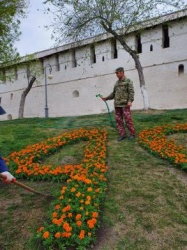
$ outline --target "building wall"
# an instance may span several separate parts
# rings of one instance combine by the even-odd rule
[[[132,107],[134,109],[143,109],[143,101],[140,89],[137,70],[135,70],[134,62],[130,55],[126,52],[118,42],[115,49],[112,37],[103,38],[98,41],[92,40],[84,41],[77,46],[74,44],[63,46],[54,50],[41,51],[38,55],[43,65],[44,71],[40,70],[40,74],[37,74],[37,80],[26,98],[24,117],[45,117],[45,79],[47,84],[47,92],[49,113],[49,117],[64,116],[73,116],[107,112],[106,104],[99,98],[95,96],[98,94],[105,96],[111,93],[116,79],[114,72],[117,67],[122,66],[125,68],[126,76],[132,79],[134,83],[135,93],[135,100]],[[151,109],[168,109],[187,108],[187,100],[186,96],[187,90],[187,25],[187,19],[182,20],[174,21],[170,24],[168,29],[169,39],[169,46],[163,49],[163,32],[162,25],[143,30],[141,34],[142,53],[139,53],[139,57],[144,70],[145,80]],[[2,107],[7,111],[7,114],[1,116],[0,119],[7,119],[7,115],[11,115],[13,119],[18,118],[19,102],[23,91],[27,85],[27,81],[25,68],[18,70],[18,80],[15,75],[11,82],[7,80],[6,84],[0,84],[0,99]],[[127,42],[133,49],[137,49],[136,35],[132,33],[127,36]],[[45,78],[45,69],[47,76],[50,72],[50,64],[52,68],[53,79]],[[14,75],[16,71],[11,69],[5,73],[8,75]],[[109,101],[108,103],[111,110],[113,110],[113,101]],[[36,67],[41,68],[40,62]],[[114,53],[117,48],[117,57]]]

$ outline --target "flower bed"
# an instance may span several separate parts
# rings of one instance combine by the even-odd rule
[[[43,180],[64,181],[64,177],[66,177],[67,185],[62,187],[59,194],[50,210],[50,217],[48,222],[45,222],[43,226],[39,228],[36,234],[36,238],[41,239],[46,249],[51,249],[54,247],[61,249],[68,246],[74,246],[78,249],[85,249],[95,238],[96,229],[99,227],[100,206],[102,201],[105,196],[105,192],[107,187],[106,180],[107,182],[106,175],[107,170],[106,161],[106,131],[94,129],[89,130],[83,129],[79,129],[73,131],[64,133],[56,137],[47,140],[41,143],[32,145],[25,148],[18,152],[13,152],[7,159],[11,171],[21,178],[28,178],[34,180]],[[86,140],[87,142],[84,153],[84,157],[81,163],[77,165],[57,166],[41,165],[37,162],[47,156],[53,154],[63,147],[65,144],[69,144],[81,140]]]
[[[168,160],[173,164],[182,168],[183,169],[187,169],[187,150],[181,145],[177,145],[175,144],[175,140],[171,139],[168,139],[167,136],[176,133],[186,133],[187,131],[187,124],[177,124],[175,125],[167,125],[161,126],[151,129],[141,131],[139,135],[139,141],[141,145],[147,149],[152,153],[160,156],[163,158]]]

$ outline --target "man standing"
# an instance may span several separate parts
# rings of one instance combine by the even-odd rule
[[[104,98],[103,99],[102,97],[103,101],[110,100],[114,99],[115,115],[116,123],[119,133],[120,137],[119,135],[118,141],[122,141],[123,140],[127,137],[124,125],[123,118],[124,117],[126,125],[130,135],[129,139],[131,140],[135,138],[135,131],[131,115],[130,107],[132,106],[132,102],[134,101],[134,89],[132,81],[125,76],[124,68],[122,67],[118,67],[115,72],[118,79],[114,86],[113,92],[108,96]]]

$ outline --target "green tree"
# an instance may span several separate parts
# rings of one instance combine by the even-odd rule
[[[18,56],[18,52],[17,51],[14,47],[14,42],[19,39],[20,32],[19,29],[20,22],[19,18],[23,17],[25,16],[25,12],[24,12],[27,6],[27,1],[25,0],[13,0],[9,1],[5,0],[0,0],[0,63],[3,63],[11,60],[16,58]]]
[[[135,62],[135,66],[138,72],[140,84],[144,105],[144,109],[149,109],[149,101],[145,83],[145,80],[142,66],[136,51],[131,48],[126,39],[129,32],[143,29],[143,20],[148,26],[155,24],[160,16],[177,10],[181,10],[187,7],[186,1],[170,0],[63,0],[48,0],[43,3],[52,3],[55,7],[55,16],[53,26],[56,41],[60,43],[70,41],[75,41],[83,39],[106,32],[110,33],[123,47],[131,56]]]

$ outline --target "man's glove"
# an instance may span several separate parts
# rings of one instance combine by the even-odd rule
[[[15,177],[11,174],[9,173],[11,172],[6,171],[4,172],[0,173],[6,177],[6,179],[4,179],[4,182],[7,183],[14,182],[15,181]]]

